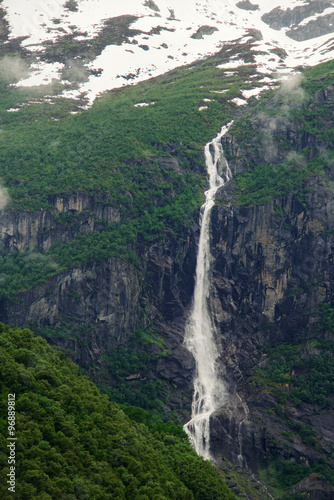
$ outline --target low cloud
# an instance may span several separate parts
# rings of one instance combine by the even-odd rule
[[[83,63],[74,61],[69,59],[66,64],[62,71],[62,79],[67,80],[71,82],[81,83],[87,81],[89,77],[90,73],[83,65]]]
[[[291,121],[291,109],[302,105],[306,98],[306,94],[301,86],[304,77],[300,73],[281,82],[281,87],[272,99],[272,104],[270,109],[271,113],[262,112],[257,115],[256,120],[256,126],[260,133],[260,139],[265,162],[273,162],[278,158],[282,158],[286,155],[277,141],[277,137],[282,137],[286,134],[286,130]],[[287,158],[288,162],[297,165],[300,159],[289,153]],[[276,112],[272,116],[272,111]]]
[[[0,210],[4,209],[8,203],[10,198],[9,197],[8,190],[5,188],[1,186],[0,187]]]
[[[281,106],[281,111],[288,113],[292,105],[293,107],[300,106],[304,101],[306,97],[305,92],[301,86],[304,78],[302,74],[297,74],[281,82],[281,87],[277,95],[283,102]]]
[[[29,66],[27,62],[18,56],[4,56],[0,61],[0,79],[4,81],[9,84],[15,83],[22,79],[27,77],[29,73]]]
[[[299,73],[292,76],[286,79],[282,80],[281,85],[282,90],[284,90],[288,92],[294,91],[297,89],[299,89],[304,77],[303,76],[303,75]]]

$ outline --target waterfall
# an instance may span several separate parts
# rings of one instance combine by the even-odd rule
[[[238,459],[239,465],[243,468],[247,468],[247,464],[245,459],[243,455],[243,450],[242,431],[242,427],[243,423],[247,420],[249,413],[249,409],[246,403],[242,401],[242,400],[238,393],[236,393],[236,395],[239,399],[244,409],[245,415],[245,416],[240,422],[238,426],[238,432],[239,452]]]
[[[225,404],[226,400],[226,390],[223,382],[219,377],[217,366],[218,352],[215,340],[215,328],[209,314],[207,302],[209,296],[211,255],[210,250],[210,216],[217,190],[231,178],[231,172],[223,153],[221,138],[228,130],[232,122],[222,128],[219,134],[205,146],[205,157],[209,184],[209,188],[205,193],[205,200],[200,212],[200,234],[197,258],[194,295],[192,309],[185,330],[185,345],[195,358],[196,364],[196,372],[194,380],[194,391],[192,405],[192,418],[184,427],[197,453],[207,459],[211,459],[210,450],[210,415]]]

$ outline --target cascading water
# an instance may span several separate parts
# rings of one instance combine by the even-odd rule
[[[190,438],[194,448],[197,453],[207,459],[211,459],[210,450],[210,415],[225,404],[226,398],[226,392],[223,381],[219,377],[217,367],[218,352],[215,340],[215,329],[208,310],[207,300],[209,296],[211,255],[210,250],[210,216],[217,190],[231,178],[231,172],[223,153],[221,138],[228,130],[232,123],[222,128],[219,134],[205,146],[205,155],[207,170],[209,178],[209,188],[205,193],[205,201],[201,208],[200,219],[200,234],[196,268],[196,274],[194,296],[192,308],[185,332],[185,345],[195,358],[196,364],[196,374],[194,380],[194,392],[192,406],[192,418],[184,427]]]
[[[244,467],[247,468],[247,464],[245,459],[243,455],[243,448],[242,431],[242,427],[243,423],[247,420],[249,413],[249,409],[246,403],[242,401],[241,397],[236,393],[236,395],[239,399],[243,407],[245,413],[245,417],[243,418],[239,424],[238,429],[238,434],[239,450],[238,461],[240,466],[244,468]]]

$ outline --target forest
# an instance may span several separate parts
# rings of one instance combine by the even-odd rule
[[[34,336],[28,329],[13,329],[0,324],[0,359],[1,409],[0,428],[1,450],[0,494],[4,500],[12,498],[12,493],[7,490],[8,459],[6,447],[8,434],[7,405],[7,393],[15,393],[16,433],[17,440],[15,460],[16,485],[15,498],[28,500],[69,499],[97,500],[101,499],[156,500],[178,499],[191,500],[235,499],[210,462],[198,457],[189,444],[188,439],[182,428],[153,418],[139,408],[127,407],[126,414],[98,390],[63,353],[49,346],[43,338]]]

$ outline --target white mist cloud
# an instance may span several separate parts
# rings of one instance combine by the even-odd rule
[[[270,110],[276,112],[273,116],[264,112],[260,112],[256,118],[256,126],[260,133],[260,139],[265,161],[270,162],[285,155],[278,145],[275,137],[285,135],[287,126],[291,123],[291,109],[301,106],[308,97],[301,86],[304,78],[302,74],[297,74],[281,82],[281,86],[273,98]],[[298,166],[298,162],[302,159],[288,152],[287,159],[292,165]]]
[[[293,100],[296,104],[300,104],[304,101],[305,97],[305,93],[301,86],[304,78],[302,74],[297,74],[281,82],[281,88],[279,93],[284,96],[287,101],[290,102]]]
[[[8,203],[10,198],[9,197],[8,190],[4,187],[0,186],[0,210],[4,209]]]
[[[75,82],[80,83],[84,82],[88,80],[90,74],[87,68],[83,67],[83,64],[77,62],[73,60],[68,60],[65,66],[62,71],[62,78],[71,82]]]
[[[4,56],[0,61],[0,79],[4,80],[6,83],[10,84],[15,83],[22,79],[27,77],[29,73],[29,67],[28,63],[18,56]]]

